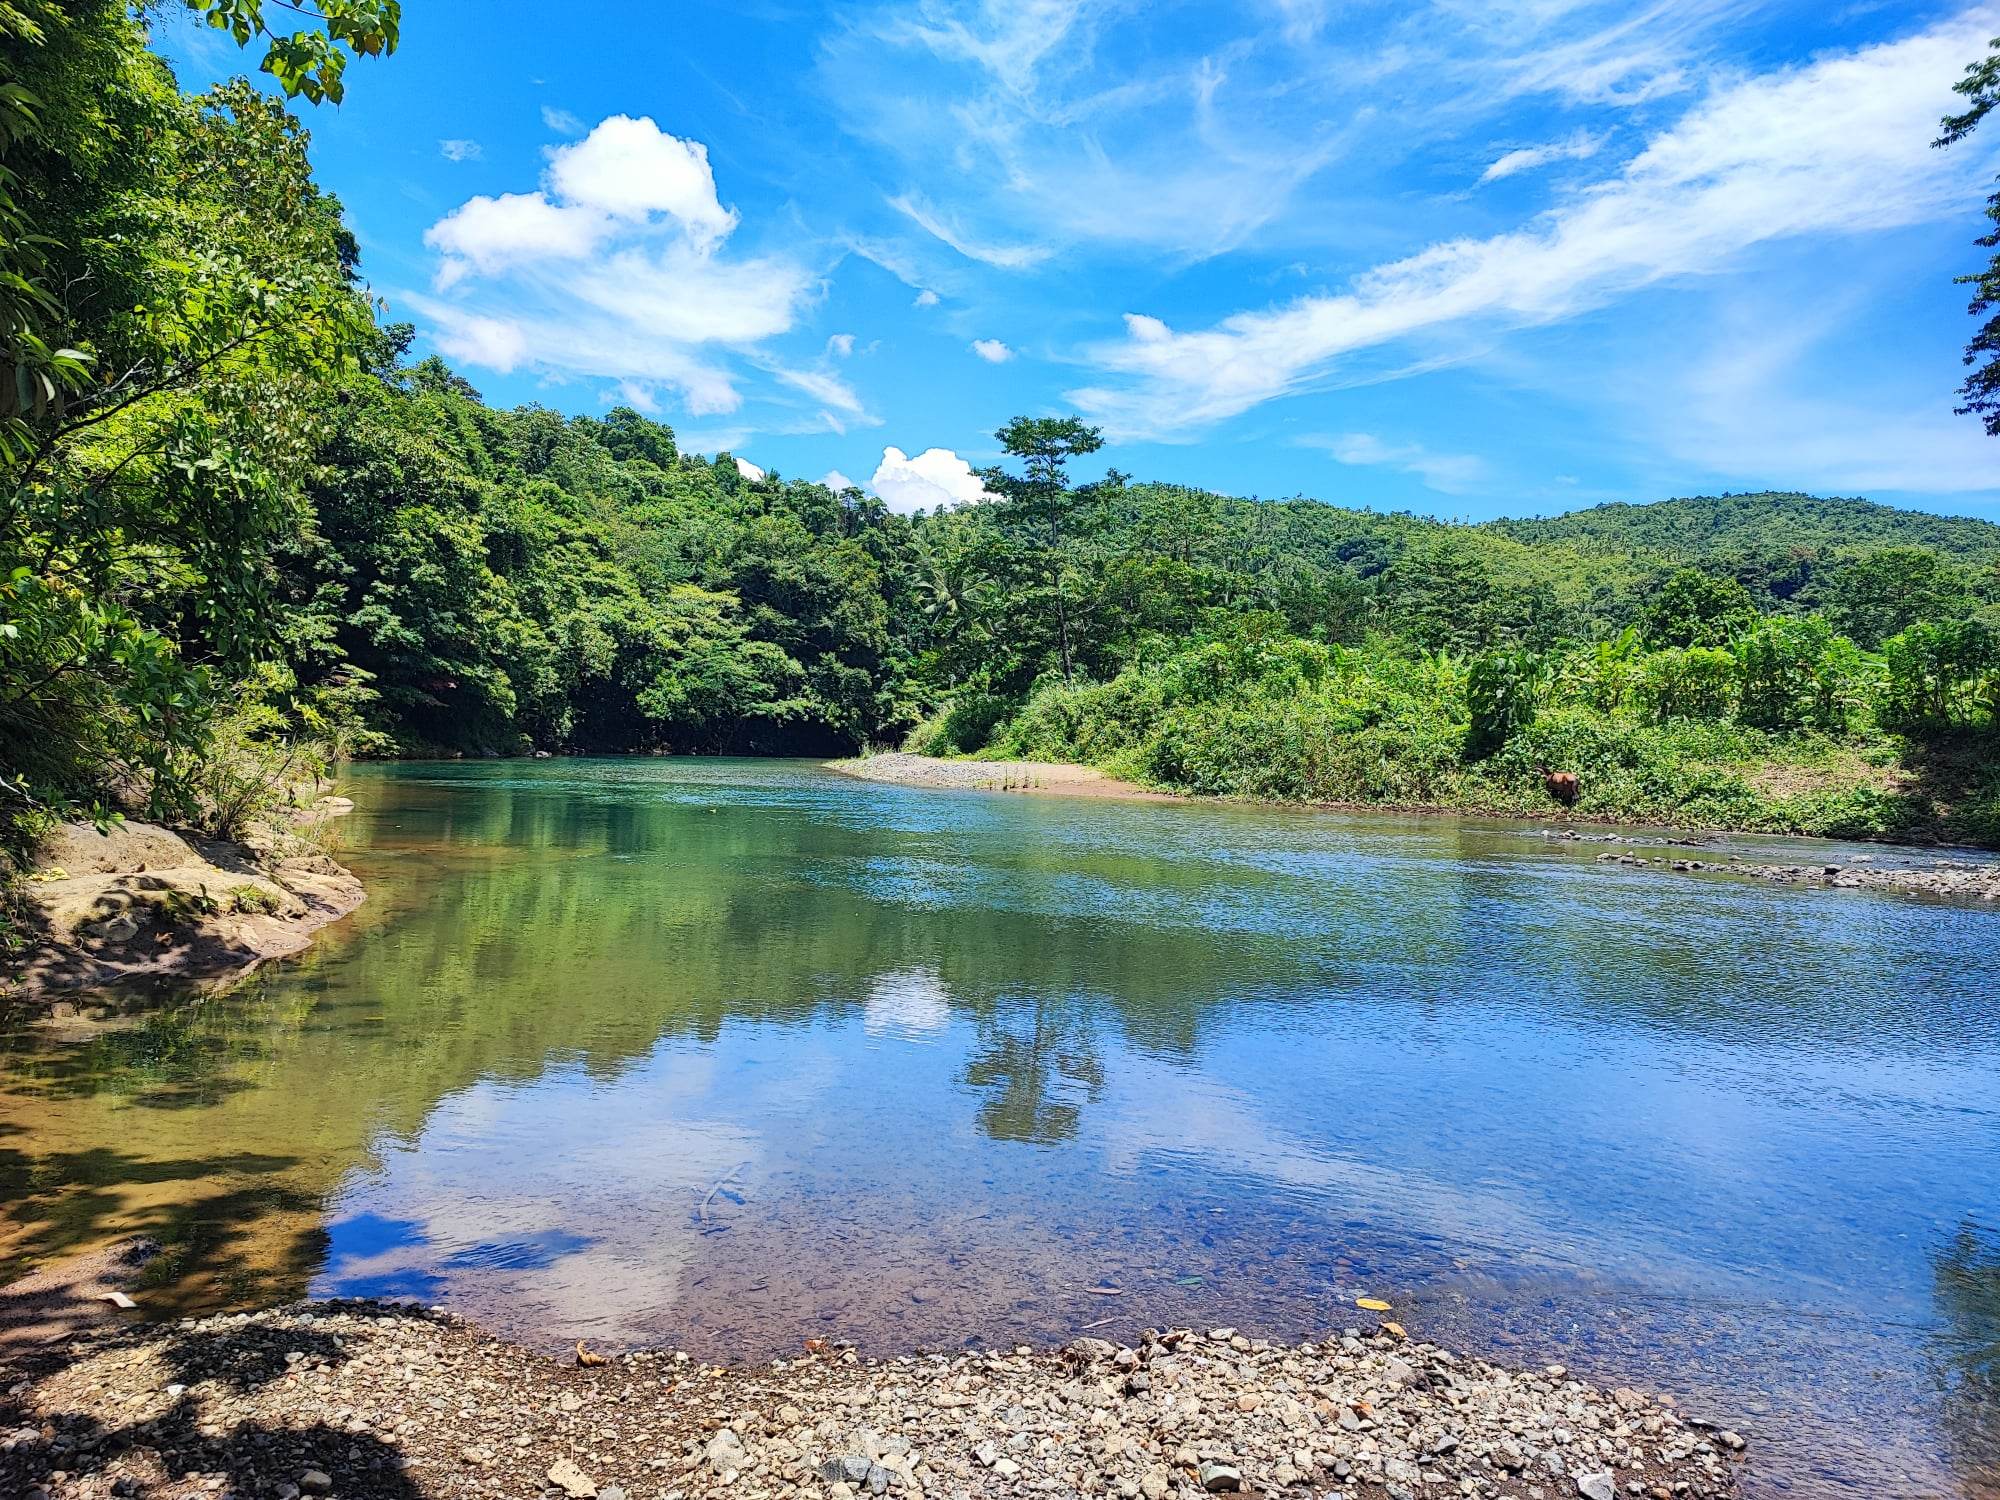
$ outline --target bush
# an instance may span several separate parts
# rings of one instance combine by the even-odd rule
[[[1489,757],[1534,721],[1541,674],[1540,663],[1527,651],[1487,653],[1475,659],[1468,673],[1466,690],[1470,723],[1465,741],[1465,755],[1468,760]]]

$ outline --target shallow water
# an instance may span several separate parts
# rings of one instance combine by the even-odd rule
[[[1357,1322],[1356,1295],[1388,1297],[1411,1332],[1468,1350],[1670,1392],[1753,1439],[1748,1494],[1990,1495],[2000,1488],[2000,914],[1950,904],[1611,867],[1522,826],[878,787],[783,761],[552,761],[359,768],[344,857],[369,883],[369,903],[301,963],[272,969],[222,1000],[169,1000],[115,1028],[13,1028],[0,1043],[0,1263],[19,1264],[130,1227],[169,1241],[142,1301],[162,1312],[312,1293],[422,1297],[541,1346],[670,1342],[718,1357],[769,1357],[823,1334],[882,1351],[1224,1321],[1276,1337]]]

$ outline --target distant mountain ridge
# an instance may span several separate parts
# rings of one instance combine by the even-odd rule
[[[1478,527],[1529,544],[1566,544],[1597,552],[1643,551],[1695,561],[1786,548],[1820,554],[1872,550],[1889,546],[1925,546],[1964,562],[2000,561],[2000,524],[1969,517],[1950,517],[1889,506],[1859,498],[1821,498],[1798,493],[1766,492],[1705,497],[1686,497],[1648,503],[1613,502],[1544,519],[1497,520]]]

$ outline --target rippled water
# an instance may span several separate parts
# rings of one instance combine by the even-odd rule
[[[222,1000],[165,1002],[111,1027],[14,1027],[0,1044],[0,1261],[17,1265],[134,1226],[169,1241],[143,1300],[158,1311],[352,1292],[444,1302],[534,1344],[670,1342],[721,1357],[765,1357],[826,1334],[882,1351],[1223,1320],[1276,1336],[1342,1326],[1358,1294],[1388,1297],[1414,1334],[1668,1392],[1751,1436],[1750,1494],[1991,1495],[2000,1490],[2000,914],[1956,905],[1611,867],[1522,826],[904,789],[851,782],[797,762],[561,761],[360,768],[345,857],[369,882],[370,902],[302,963],[271,970]]]

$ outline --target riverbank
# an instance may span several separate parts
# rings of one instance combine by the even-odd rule
[[[1152,790],[1115,777],[1097,768],[1078,764],[1023,760],[990,761],[950,759],[900,752],[886,752],[867,756],[828,762],[828,769],[861,779],[899,785],[941,789],[1012,791],[1058,796],[1165,801],[1187,800],[1169,793]]]
[[[1706,871],[1818,889],[1866,889],[2000,904],[2000,862],[1942,858],[1924,863],[1873,866],[1871,854],[1807,864],[1759,862],[1734,855],[1710,858],[1670,852],[1639,852],[1650,845],[1661,849],[1698,848],[1724,837],[1719,830],[1665,830],[1647,838],[1566,830],[1546,837],[1627,846],[1623,851],[1599,854],[1600,864],[1684,872]],[[1053,762],[961,760],[897,752],[829,763],[829,768],[861,779],[928,788],[1011,791],[1048,795],[1087,796],[1166,801],[1219,800],[1190,798],[1144,788],[1089,766]],[[1472,808],[1342,803],[1292,804],[1322,811],[1482,817],[1545,826],[1551,819]],[[1566,822],[1602,827],[1611,819],[1565,815]]]
[[[441,1312],[341,1301],[86,1334],[39,1360],[17,1358],[0,1405],[0,1493],[55,1500],[138,1494],[169,1500],[218,1495],[414,1500],[482,1493],[630,1500],[729,1492],[744,1496],[1104,1495],[1151,1500],[1216,1493],[1490,1497],[1693,1500],[1729,1492],[1742,1442],[1637,1391],[1599,1391],[1554,1366],[1524,1373],[1450,1355],[1366,1314],[1322,1342],[1274,1346],[1228,1329],[1166,1332],[1125,1348],[1087,1337],[1058,1350],[965,1351],[874,1360],[808,1340],[794,1359],[727,1369],[666,1351],[552,1360]]]
[[[72,994],[169,979],[195,985],[225,983],[268,960],[300,953],[319,929],[351,913],[363,899],[362,883],[324,850],[324,829],[353,805],[345,798],[323,797],[282,823],[261,829],[244,842],[210,839],[148,823],[125,821],[101,831],[89,823],[65,823],[43,846],[25,884],[27,943],[0,962],[0,999],[45,1003],[60,1017]]]

